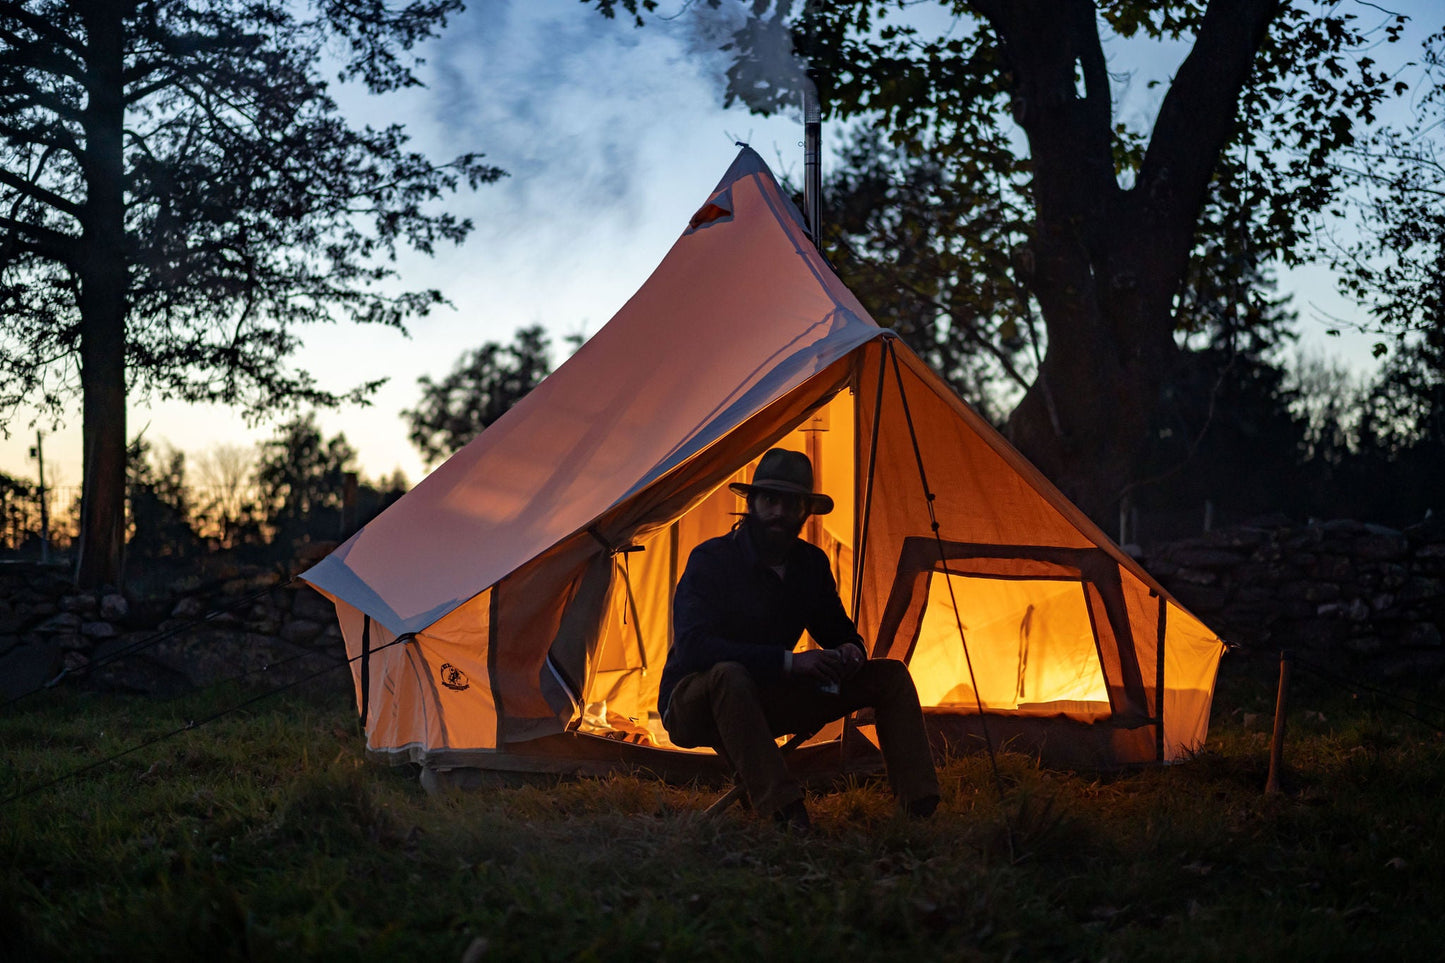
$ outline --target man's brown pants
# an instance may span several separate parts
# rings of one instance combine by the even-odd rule
[[[740,663],[724,662],[679,680],[672,694],[663,723],[674,743],[683,747],[712,746],[734,767],[755,811],[767,816],[802,798],[801,787],[789,772],[774,738],[783,734],[815,731],[826,723],[864,707],[873,707],[879,742],[894,793],[904,806],[939,792],[915,686],[903,662],[877,659],[867,661],[832,694],[818,690],[815,680],[786,680],[779,685],[760,686]]]

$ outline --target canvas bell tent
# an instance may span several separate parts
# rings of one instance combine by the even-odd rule
[[[968,749],[979,733],[980,706],[994,741],[1030,746],[1059,761],[1090,764],[1173,760],[1203,744],[1221,642],[1118,548],[891,332],[877,325],[814,249],[798,212],[756,153],[745,148],[655,272],[614,318],[520,403],[302,577],[336,603],[371,754],[435,767],[586,768],[629,757],[659,769],[688,754],[670,747],[656,717],[657,685],[669,646],[672,593],[693,546],[728,530],[744,507],[726,483],[748,480],[759,455],[775,445],[807,452],[836,510],[810,520],[803,535],[830,553],[841,592],[875,654],[908,662],[937,743]]]

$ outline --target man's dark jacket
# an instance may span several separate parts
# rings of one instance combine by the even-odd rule
[[[681,678],[725,661],[740,662],[762,686],[779,682],[784,678],[785,652],[792,650],[805,628],[818,645],[832,649],[851,641],[863,646],[855,625],[843,608],[826,553],[806,541],[795,539],[787,552],[783,578],[760,560],[746,521],[727,534],[701,543],[692,551],[674,598],[674,642],[665,665],[659,689],[659,712],[665,713],[673,689]]]

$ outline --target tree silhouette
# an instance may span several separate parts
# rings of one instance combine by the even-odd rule
[[[261,443],[256,478],[272,533],[272,542],[286,552],[297,542],[338,537],[342,532],[343,492],[347,475],[356,471],[356,452],[341,434],[325,440],[312,411],[283,424],[274,437]]]
[[[1239,225],[1256,257],[1297,256],[1309,238],[1311,219],[1338,197],[1342,173],[1330,163],[1396,87],[1367,54],[1366,27],[1342,10],[1301,0],[1247,0],[1155,3],[1082,0],[944,0],[904,5],[889,0],[759,0],[727,34],[729,97],[762,114],[795,108],[810,77],[825,114],[880,128],[890,143],[915,158],[934,158],[951,182],[974,190],[984,216],[1017,219],[997,240],[1011,278],[1037,312],[1047,337],[1026,391],[1007,419],[1006,430],[1014,443],[1085,510],[1103,522],[1129,484],[1137,480],[1167,374],[1175,367],[1176,302],[1197,248],[1200,217],[1210,203],[1245,215]],[[1110,40],[1157,40],[1188,47],[1149,121],[1132,125],[1115,112]],[[591,0],[605,16],[623,9],[643,23],[656,5],[642,0]],[[1379,13],[1381,41],[1397,37],[1404,18]],[[1250,177],[1220,178],[1226,160]],[[709,16],[718,1],[689,8],[694,16]]]
[[[462,0],[410,0],[395,7],[381,2],[254,0],[2,0],[0,9],[0,240],[0,412],[24,402],[55,413],[77,390],[82,397],[84,488],[77,580],[87,587],[119,579],[123,534],[127,392],[237,405],[253,416],[287,404],[329,405],[364,396],[374,384],[335,394],[286,364],[305,324],[347,319],[396,327],[439,302],[439,292],[397,290],[390,261],[402,244],[425,253],[466,236],[471,224],[427,206],[466,183],[474,187],[501,175],[472,152],[440,165],[408,149],[403,128],[355,126],[342,117],[322,72],[376,93],[416,85],[410,50],[440,28]]]
[[[262,541],[261,516],[254,479],[257,457],[256,447],[218,442],[195,459],[202,486],[197,499],[197,514],[207,536],[215,539],[218,546],[227,549]]]
[[[416,407],[401,413],[409,428],[409,437],[429,467],[441,461],[470,441],[517,403],[551,371],[550,343],[541,325],[535,325],[517,330],[514,342],[509,345],[489,342],[463,355],[448,375],[438,383],[423,375],[418,381],[422,395]]]
[[[198,553],[201,543],[192,525],[194,511],[193,496],[188,479],[184,453],[169,445],[158,448],[138,435],[128,446],[128,494],[130,533],[127,558],[151,561],[166,558],[179,559]]]

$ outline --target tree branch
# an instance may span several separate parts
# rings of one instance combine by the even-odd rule
[[[6,216],[0,215],[0,228],[7,229],[16,235],[24,233],[32,236],[34,240],[26,245],[27,248],[46,257],[60,262],[68,267],[73,267],[75,261],[77,242],[75,238],[50,228]]]
[[[52,43],[83,58],[85,53],[84,45],[78,40],[58,27],[48,19],[35,14],[27,9],[23,0],[3,0],[0,4],[0,17],[11,17],[20,22],[25,26],[48,39]]]
[[[81,110],[73,106],[50,92],[40,88],[20,77],[13,77],[11,82],[0,86],[0,96],[7,97],[26,98],[27,102],[5,105],[6,112],[12,114],[31,107],[36,107],[55,114],[66,120],[76,123],[81,123]]]
[[[37,43],[23,38],[11,31],[0,27],[0,38],[9,46],[11,55],[0,56],[0,65],[22,67],[40,70],[50,74],[67,77],[78,82],[84,82],[85,72],[82,65],[65,56],[53,46]]]
[[[127,106],[135,105],[161,90],[178,86],[180,82],[176,74],[170,74],[162,79],[151,82],[141,87],[127,90],[124,101]]]
[[[169,83],[180,91],[216,125],[239,141],[244,141],[245,137],[233,124],[222,116],[208,98],[197,92],[184,82],[184,78],[190,77],[199,81],[203,79],[198,76],[194,76],[184,70],[179,72]],[[243,106],[232,102],[224,97],[220,97],[222,103],[252,126],[256,125],[256,118],[248,114]],[[219,96],[215,91],[210,92]]]
[[[968,325],[959,325],[958,329],[969,339],[992,356],[1010,378],[1022,388],[1027,389],[1030,383],[1017,369],[1003,351]],[[883,272],[892,277],[894,283],[904,288],[921,301],[953,320],[956,314],[930,294],[920,289],[895,272]],[[870,264],[876,269],[882,269],[880,264],[861,255],[846,237],[834,237],[835,242],[841,244],[850,256],[861,264]]]
[[[1221,152],[1233,131],[1238,101],[1270,25],[1283,6],[1280,0],[1210,0],[1192,50],[1182,63],[1165,96],[1136,181],[1135,193],[1150,210],[1163,215],[1165,223],[1187,223],[1191,229]]]
[[[129,85],[161,69],[167,69],[184,76],[196,76],[190,68],[204,65],[197,56],[212,53],[243,53],[262,45],[262,38],[257,35],[236,33],[233,37],[192,35],[178,37],[170,34],[158,34],[154,38],[161,48],[160,57],[152,61],[138,61],[124,73],[125,84]],[[174,82],[174,76],[142,88],[143,93],[127,95],[127,103],[132,103]]]
[[[33,199],[79,220],[82,212],[81,205],[75,203],[62,196],[44,188],[30,180],[18,176],[3,168],[0,168],[0,184],[5,184]]]
[[[1007,67],[1014,119],[1025,132],[1036,160],[1034,171],[1041,205],[1051,205],[1069,196],[1086,197],[1097,203],[1118,191],[1113,172],[1111,108],[1109,81],[1092,0],[1017,0],[1005,3],[969,0],[969,6],[988,22],[1001,45]],[[1084,73],[1084,97],[1076,92],[1076,70]],[[1073,185],[1088,185],[1082,193]]]
[[[4,114],[0,112],[0,135],[17,144],[31,144],[65,151],[75,158],[80,158],[83,152],[71,132],[59,124],[31,127],[19,126],[3,120]]]

